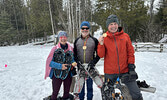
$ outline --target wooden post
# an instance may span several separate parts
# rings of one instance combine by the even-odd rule
[[[137,43],[135,43],[135,51],[137,51]]]
[[[160,52],[164,51],[163,50],[163,43],[161,43],[160,46]]]

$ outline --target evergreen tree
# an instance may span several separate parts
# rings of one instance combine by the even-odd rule
[[[9,45],[14,42],[15,41],[13,41],[16,36],[16,32],[14,28],[10,22],[10,16],[4,11],[2,12],[1,10],[0,19],[0,45],[4,45],[5,42],[5,45]]]
[[[111,14],[116,14],[118,16],[120,23],[121,26],[124,27],[124,31],[128,33],[134,41],[139,38],[139,34],[141,37],[141,32],[142,32],[141,28],[144,23],[145,25],[145,23],[148,19],[147,15],[148,7],[144,5],[144,1],[142,0],[98,0],[98,2],[96,6],[96,10],[94,16],[94,21],[98,23],[98,24],[102,26],[102,27],[105,31],[107,30],[106,25],[106,21],[107,17]]]

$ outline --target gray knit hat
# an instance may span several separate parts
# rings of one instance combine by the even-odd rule
[[[119,23],[118,19],[116,15],[110,14],[112,15],[108,16],[106,23],[106,27],[108,28],[108,25],[113,22],[116,22],[118,25]]]

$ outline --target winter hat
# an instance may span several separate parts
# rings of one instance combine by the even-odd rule
[[[62,36],[68,37],[66,32],[64,31],[59,31],[58,34],[58,38],[60,38]]]
[[[108,28],[108,25],[113,22],[116,22],[118,25],[119,23],[118,19],[116,15],[110,14],[112,15],[108,16],[106,23],[106,27]]]
[[[90,28],[90,23],[87,21],[83,21],[80,26],[80,30],[82,27],[83,26],[88,26],[86,27]]]

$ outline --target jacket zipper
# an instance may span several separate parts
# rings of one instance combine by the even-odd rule
[[[85,60],[86,52],[85,54],[86,50],[84,50],[84,62],[85,64]]]
[[[85,60],[86,56],[86,49],[84,49],[84,63],[86,62],[86,58]],[[84,45],[82,46],[86,46],[86,44],[89,37],[88,36],[84,42]],[[86,48],[87,48],[88,47],[86,47]]]
[[[119,77],[120,75],[120,68],[119,61],[119,57],[118,48],[115,36],[112,34],[113,35],[116,47],[116,49],[118,60],[117,58],[118,62],[117,60],[119,71]]]

